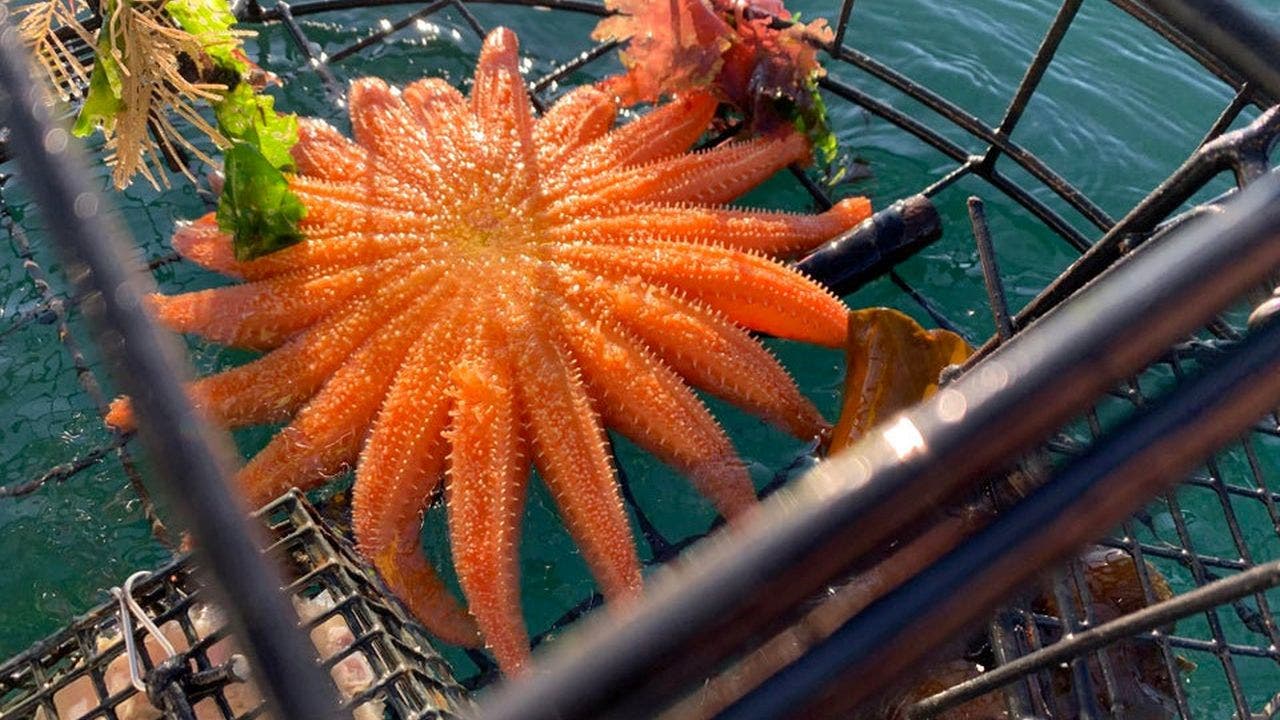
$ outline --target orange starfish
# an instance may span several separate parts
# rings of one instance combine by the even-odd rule
[[[438,78],[419,81],[400,92],[373,78],[354,81],[349,98],[355,144],[321,121],[303,122],[291,186],[307,207],[304,242],[258,259],[239,263],[211,215],[177,230],[173,244],[187,259],[246,282],[228,287],[153,298],[157,316],[170,327],[229,345],[270,351],[258,360],[193,382],[192,397],[216,422],[229,427],[293,420],[237,476],[238,485],[254,504],[294,486],[310,488],[355,462],[354,529],[361,549],[427,626],[449,642],[485,640],[508,673],[527,662],[528,640],[519,603],[517,544],[530,465],[537,466],[606,598],[628,598],[641,588],[640,570],[603,428],[610,426],[681,471],[728,517],[755,502],[753,486],[732,445],[688,383],[743,407],[802,437],[816,436],[828,426],[778,363],[745,329],[838,347],[846,334],[844,305],[814,283],[760,253],[790,252],[813,246],[863,220],[870,212],[865,199],[847,200],[818,216],[736,210],[720,206],[808,153],[805,139],[795,133],[687,152],[708,125],[716,105],[707,95],[687,95],[615,130],[613,100],[591,86],[574,90],[536,120],[517,67],[517,38],[501,28],[485,39],[469,100]],[[443,477],[454,564],[471,612],[462,609],[427,564],[419,545],[422,511]],[[117,400],[108,420],[120,428],[134,423],[128,400]]]

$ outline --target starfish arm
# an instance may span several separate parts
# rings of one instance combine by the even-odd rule
[[[288,273],[310,269],[329,272],[403,259],[429,265],[451,254],[442,248],[443,244],[435,235],[412,233],[354,233],[337,237],[304,241],[242,264],[240,269],[244,277],[251,280],[266,279]]]
[[[451,547],[459,581],[482,633],[504,673],[513,675],[526,665],[529,654],[529,641],[520,605],[519,558],[518,548],[529,470],[512,371],[506,353],[499,349],[501,343],[483,342],[452,372],[455,398],[449,438],[451,448],[446,496]]]
[[[430,134],[440,136],[456,142],[464,130],[463,119],[469,112],[469,107],[463,94],[441,78],[425,78],[407,85],[402,93],[402,98],[411,116]]]
[[[155,294],[148,299],[157,320],[176,332],[197,334],[207,340],[228,346],[261,350],[274,349],[294,334],[314,324],[335,310],[370,292],[390,274],[404,267],[404,262],[388,261],[319,276],[304,272],[261,281],[208,289],[170,296]]]
[[[386,176],[403,178],[418,193],[435,202],[442,200],[442,188],[451,184],[447,169],[440,164],[441,146],[437,136],[430,135],[411,113],[399,93],[379,78],[362,78],[351,82],[348,96],[352,129],[356,142],[368,152],[370,159]],[[420,208],[428,205],[418,202]]]
[[[402,506],[410,506],[414,513],[420,512],[437,488],[444,469],[447,443],[441,442],[448,420],[449,396],[449,370],[457,353],[451,351],[460,334],[452,318],[434,321],[416,341],[396,375],[370,432],[369,442],[362,451],[353,500],[353,529],[360,547],[371,555],[379,554],[394,538],[397,524],[384,522],[384,516]]]
[[[477,178],[462,170],[473,165],[475,152],[472,146],[478,130],[476,119],[467,100],[458,90],[440,78],[428,78],[413,83],[406,87],[401,96],[410,115],[420,126],[431,144],[429,149],[417,158],[416,162],[429,165],[431,173],[441,176],[441,183],[455,192],[462,190],[464,196],[477,185]],[[439,201],[456,209],[459,198],[448,192],[439,194]],[[419,203],[419,211],[425,204]]]
[[[298,225],[309,240],[346,234],[368,232],[381,233],[430,232],[440,226],[439,214],[430,211],[434,199],[417,189],[400,184],[389,175],[377,172],[366,182],[356,183],[318,180],[310,177],[292,176],[289,185],[308,210]],[[399,204],[390,200],[398,194],[407,195]],[[383,205],[370,203],[371,197]]]
[[[212,422],[228,428],[279,421],[286,418],[316,393],[324,383],[365,340],[399,311],[413,294],[431,286],[444,272],[440,265],[422,268],[378,290],[375,294],[357,301],[345,312],[323,320],[257,360],[197,380],[188,387],[192,402],[207,413]],[[131,429],[136,424],[128,398],[117,398],[112,404],[106,419],[107,424],[119,429]]]
[[[807,159],[809,152],[808,140],[795,132],[781,137],[768,137],[723,144],[708,150],[655,161],[616,173],[603,175],[594,183],[586,183],[556,204],[552,209],[568,215],[580,215],[623,202],[652,202],[714,204],[725,204],[755,187],[787,165]]]
[[[801,393],[783,367],[759,342],[719,313],[633,279],[614,283],[575,274],[564,277],[563,290],[571,303],[589,313],[614,319],[677,373],[695,386],[782,427],[798,438],[808,439],[822,435],[829,427],[818,411]]]
[[[362,550],[378,570],[387,585],[429,631],[444,642],[463,647],[475,647],[479,645],[481,637],[475,620],[458,601],[423,553],[420,535],[422,517],[420,511],[416,516],[416,524],[403,526],[398,537],[379,554],[372,556]]]
[[[326,237],[316,236],[251,261],[240,261],[235,258],[232,236],[220,230],[214,213],[209,213],[197,220],[177,227],[171,243],[180,256],[203,268],[226,276],[250,280],[260,280],[292,272],[357,266],[419,249],[438,247],[443,243],[432,233],[436,225],[420,216],[406,226],[413,232],[367,232],[371,228],[352,222],[352,231]],[[405,225],[396,226],[384,215],[382,225],[390,229],[405,230]]]
[[[516,375],[520,406],[529,431],[535,466],[555,499],[566,526],[607,598],[620,599],[638,594],[641,586],[640,567],[604,433],[577,369],[547,337],[532,332],[511,353],[516,360]]]
[[[709,245],[699,245],[654,241],[628,246],[612,246],[577,243],[548,247],[545,251],[557,259],[610,278],[619,279],[634,275],[682,292],[709,305],[739,324],[774,336],[836,347],[843,346],[847,328],[847,308],[827,291],[794,270],[756,254]]]
[[[552,237],[564,241],[579,239],[601,244],[627,244],[646,239],[657,239],[700,244],[712,243],[740,250],[750,250],[772,255],[790,254],[812,248],[855,226],[871,215],[871,207],[867,198],[845,198],[828,211],[818,215],[805,215],[793,213],[741,210],[730,208],[669,205],[624,205],[609,214],[577,220],[557,226],[552,230]]]
[[[595,87],[587,85],[576,88],[556,101],[534,125],[534,139],[539,155],[539,167],[552,169],[566,157],[586,144],[604,135],[612,128],[615,121],[617,109],[616,103],[607,94]]]
[[[611,174],[623,168],[677,155],[688,150],[705,131],[715,112],[717,102],[709,93],[696,92],[683,94],[667,104],[616,129],[583,147],[565,158],[565,162],[549,180],[549,184],[563,192],[575,192],[575,188],[581,181]]]
[[[347,181],[364,176],[369,170],[365,151],[347,138],[326,121],[312,118],[301,118],[298,127],[298,141],[290,150],[299,174],[326,180]]]
[[[434,634],[450,643],[473,646],[480,637],[473,619],[460,605],[425,559],[420,542],[423,511],[440,485],[448,444],[443,435],[448,419],[448,370],[455,354],[448,351],[461,335],[452,318],[443,318],[431,324],[413,346],[398,372],[374,421],[357,465],[352,504],[353,530],[362,553],[371,560],[389,586]]]
[[[688,476],[701,493],[712,501],[720,513],[729,519],[755,504],[756,497],[749,473],[721,428],[703,404],[678,376],[642,348],[642,344],[619,328],[606,326],[601,320],[570,311],[565,314],[563,329],[594,398],[600,408],[603,421],[657,457]]]
[[[242,264],[235,259],[231,235],[223,232],[218,227],[215,213],[211,212],[194,221],[177,225],[170,243],[180,256],[202,268],[231,277],[239,278],[244,277]]]
[[[217,230],[216,226],[198,222],[179,228],[172,242],[179,254],[208,269],[229,276],[252,281],[260,281],[291,274],[308,273],[315,275],[368,265],[389,259],[414,257],[424,262],[446,255],[443,240],[428,231],[403,233],[351,233],[325,238],[311,238],[250,261],[235,261],[231,236]]]
[[[485,163],[492,171],[487,183],[491,197],[503,198],[512,205],[526,203],[538,194],[538,164],[533,132],[533,110],[519,68],[519,46],[515,34],[506,28],[496,28],[485,38],[477,64],[470,100],[479,131],[486,141],[479,149],[485,156]]]
[[[348,358],[284,429],[237,474],[237,483],[255,506],[294,486],[308,490],[355,461],[371,425],[409,348],[422,333],[422,324],[403,322],[388,324],[373,335]],[[414,318],[430,318],[432,296],[416,300],[407,312]]]

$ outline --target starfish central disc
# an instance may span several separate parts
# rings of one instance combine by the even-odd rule
[[[794,133],[688,151],[708,126],[717,105],[709,95],[687,94],[616,129],[614,100],[593,86],[573,90],[536,118],[520,75],[515,35],[501,28],[485,39],[469,98],[437,78],[418,81],[399,91],[374,78],[354,81],[349,96],[354,143],[322,121],[302,121],[290,186],[306,206],[305,241],[258,259],[239,262],[211,215],[179,229],[172,242],[185,258],[243,283],[153,299],[156,314],[167,326],[224,344],[267,351],[259,360],[193,382],[190,394],[214,421],[229,427],[288,421],[288,425],[238,473],[237,482],[251,503],[262,503],[291,487],[311,488],[354,465],[354,529],[359,545],[391,586],[435,634],[454,643],[486,642],[508,673],[525,665],[529,645],[519,603],[518,537],[531,465],[537,468],[607,599],[634,595],[642,577],[604,430],[611,427],[678,470],[727,517],[756,502],[748,472],[694,388],[719,396],[806,439],[826,430],[826,422],[749,330],[837,347],[845,336],[846,309],[824,289],[766,255],[793,253],[823,242],[869,216],[869,203],[857,197],[815,216],[732,209],[725,204],[809,153],[805,138]],[[418,546],[423,508],[443,488],[453,557],[468,609],[451,597]],[[108,421],[121,428],[133,425],[131,406],[123,398],[114,404]]]

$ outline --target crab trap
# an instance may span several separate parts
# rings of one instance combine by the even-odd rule
[[[822,463],[801,449],[761,455],[756,481],[766,501],[751,523],[707,536],[714,520],[674,521],[653,507],[653,489],[622,460],[624,493],[652,566],[647,599],[619,613],[591,613],[600,597],[539,565],[564,602],[536,613],[537,676],[490,688],[475,712],[491,718],[701,717],[1070,718],[1274,718],[1280,710],[1280,442],[1280,304],[1271,294],[1280,272],[1280,185],[1270,156],[1280,129],[1280,33],[1263,19],[1226,0],[1072,0],[991,5],[986,35],[952,34],[943,71],[916,56],[913,26],[954,20],[944,2],[790,3],[831,23],[819,87],[842,147],[856,147],[866,161],[795,170],[767,188],[789,209],[830,207],[842,196],[868,188],[878,213],[863,225],[796,263],[855,307],[891,304],[970,340],[977,352],[942,374],[940,391]],[[135,436],[102,430],[107,401],[96,347],[84,338],[83,312],[126,279],[97,216],[89,176],[67,164],[39,119],[9,112],[0,213],[14,253],[4,268],[3,353],[46,370],[12,382],[8,413],[43,411],[5,443],[3,503],[18,505],[66,489],[85,476],[123,488],[116,521],[165,533],[145,488],[150,474],[185,479],[176,506],[217,478],[216,454],[176,423],[153,423],[155,469],[137,459]],[[429,73],[461,78],[487,30],[501,23],[519,28],[534,102],[543,108],[567,89],[616,71],[616,43],[588,39],[605,6],[595,2],[316,0],[262,4],[236,4],[253,61],[284,79],[297,112],[339,118],[347,80],[370,74],[405,82]],[[484,655],[452,653],[450,667],[296,493],[264,509],[273,549],[289,570],[291,603],[276,601],[277,638],[260,612],[237,615],[261,658],[300,616],[312,638],[327,628],[350,638],[323,662],[356,717],[435,717],[471,709],[453,675],[472,690],[497,678]],[[130,677],[118,603],[108,603],[0,669],[0,718],[147,717]],[[144,671],[164,661],[160,637],[186,660],[182,682],[196,717],[260,716],[257,691],[242,683],[225,627],[194,587],[185,559],[124,590],[159,630],[135,629]],[[165,288],[199,286],[162,244],[175,217],[192,217],[212,201],[196,178],[210,168],[180,149],[163,154],[172,190],[132,190],[119,198],[143,259]],[[1148,61],[1134,81],[1148,112],[1079,117],[1093,135],[1084,143],[1058,121],[1100,90],[1078,70],[1093,40],[1109,37]],[[171,381],[140,315],[107,302],[110,333],[126,337],[125,373]],[[210,548],[212,576],[225,585],[252,542],[209,544],[235,506],[226,514],[188,515],[198,546]],[[316,679],[271,663],[261,681],[284,707],[298,708]],[[1160,107],[1220,100],[1191,139],[1177,136]],[[834,402],[840,379],[787,362],[806,385]],[[1120,147],[1183,159],[1174,167],[1121,162]],[[157,418],[184,419],[181,395],[158,393]],[[11,59],[0,93],[9,104],[27,85]],[[27,447],[63,455],[49,466],[24,459]],[[985,65],[1003,57],[1019,70],[1006,78]],[[59,260],[47,239],[64,238],[75,252]],[[196,346],[198,365],[223,360]],[[110,566],[117,583],[134,568]],[[61,38],[83,56],[83,39]],[[91,283],[74,291],[62,275]],[[343,672],[365,678],[344,689]],[[226,587],[235,606],[250,601]]]

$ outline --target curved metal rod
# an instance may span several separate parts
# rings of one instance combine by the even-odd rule
[[[89,298],[84,305],[112,371],[133,397],[141,422],[141,435],[174,502],[192,533],[198,554],[214,580],[216,599],[228,610],[241,644],[251,655],[254,671],[280,718],[337,718],[338,704],[334,685],[318,666],[314,649],[297,628],[296,614],[280,591],[281,577],[262,557],[261,529],[249,522],[247,511],[226,483],[233,457],[227,437],[212,430],[190,404],[180,378],[189,375],[179,346],[171,335],[156,328],[145,310],[144,296],[153,289],[124,244],[99,195],[90,188],[82,159],[68,131],[50,121],[45,94],[37,83],[6,6],[0,5],[0,123],[10,129],[19,166],[19,179],[29,191],[67,265],[66,273]]]
[[[1272,148],[1280,139],[1280,105],[1266,111],[1246,127],[1220,136],[1199,148],[1190,158],[1136,206],[1095,244],[1017,313],[1014,319],[1016,327],[1023,327],[1052,309],[1115,263],[1127,252],[1138,245],[1179,207],[1221,172],[1232,170],[1240,187],[1260,176],[1259,165],[1263,165]],[[971,366],[996,347],[994,338],[979,349],[967,364]]]
[[[134,573],[126,579],[123,588],[113,587],[109,593],[118,601],[118,615],[125,646],[125,652],[129,666],[130,682],[137,692],[146,693],[147,689],[143,676],[142,661],[136,647],[133,624],[135,618],[158,644],[165,654],[165,660],[177,654],[175,648],[136,601],[133,595],[133,587],[137,580],[150,576],[151,572],[143,570]]]
[[[996,188],[1021,205],[1080,252],[1087,250],[1090,242],[1061,216],[994,168],[981,169],[982,157],[970,157],[964,149],[927,126],[884,102],[847,84],[827,76],[820,79],[820,87],[886,120],[957,162],[968,172],[977,174]]]

